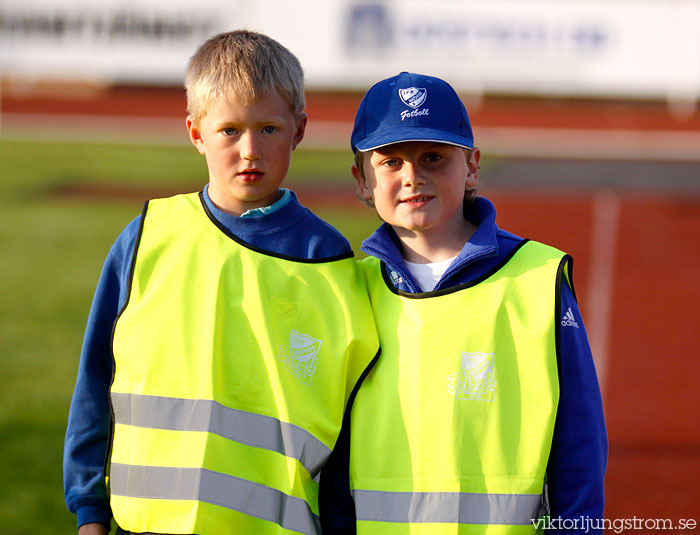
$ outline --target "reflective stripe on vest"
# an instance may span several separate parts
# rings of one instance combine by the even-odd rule
[[[396,524],[404,524],[411,533],[461,533],[459,526],[479,532],[475,526],[489,526],[489,533],[534,532],[533,522],[543,513],[545,472],[549,454],[559,394],[557,363],[558,286],[570,258],[549,246],[527,241],[500,267],[480,282],[431,293],[405,294],[394,289],[376,257],[360,261],[367,281],[383,354],[360,388],[352,409],[350,479],[358,522],[358,533],[407,533]]]
[[[304,500],[289,496],[275,489],[223,474],[203,469],[187,468],[152,467],[112,464],[111,469],[112,486],[110,491],[116,495],[155,499],[195,500],[224,507],[272,522],[290,530],[306,534],[315,534],[320,532],[320,521]]]
[[[147,428],[187,431],[206,431],[247,445],[270,450],[295,459],[316,479],[322,466],[330,453],[330,449],[304,429],[270,417],[229,408],[211,400],[197,400],[113,393],[111,397],[115,419],[115,423]]]
[[[120,528],[133,532],[220,534],[227,533],[285,534],[318,532],[318,475],[339,435],[346,404],[356,383],[377,352],[378,342],[364,282],[353,257],[310,260],[272,256],[240,242],[220,228],[196,193],[148,202],[135,250],[128,301],[114,326],[113,347],[115,366],[110,396],[115,420],[108,471],[111,509]]]
[[[402,523],[442,523],[531,525],[531,518],[537,518],[543,496],[530,494],[516,495],[511,494],[440,492],[421,493],[354,490],[353,496],[358,514],[357,520]]]

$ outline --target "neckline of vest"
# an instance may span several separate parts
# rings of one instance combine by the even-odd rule
[[[447,288],[443,288],[426,292],[412,293],[401,290],[394,286],[382,264],[380,266],[382,277],[388,289],[393,293],[402,297],[413,299],[425,299],[443,296],[463,290],[477,285],[486,280],[502,269],[524,245],[531,240],[526,238],[516,245],[510,253],[492,269],[474,280],[463,283]]]
[[[203,190],[198,193],[201,206],[205,214],[212,223],[226,236],[240,245],[255,252],[284,260],[301,263],[319,264],[320,263],[328,263],[354,257],[354,253],[351,251],[347,253],[330,257],[316,258],[308,258],[292,256],[274,252],[257,247],[241,239],[231,232],[220,222],[216,219],[207,206],[203,196]]]

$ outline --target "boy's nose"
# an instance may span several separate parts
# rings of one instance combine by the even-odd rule
[[[421,172],[418,166],[412,164],[406,161],[403,166],[404,177],[403,180],[403,186],[408,187],[414,187],[420,185],[427,183]]]
[[[240,153],[242,159],[249,160],[255,160],[260,158],[260,148],[255,136],[251,133],[246,133],[241,136],[239,141]]]

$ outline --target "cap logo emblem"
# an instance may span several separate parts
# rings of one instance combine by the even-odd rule
[[[403,103],[412,108],[415,109],[421,106],[426,101],[427,95],[427,89],[423,88],[410,87],[408,88],[403,88],[398,90],[399,97]]]

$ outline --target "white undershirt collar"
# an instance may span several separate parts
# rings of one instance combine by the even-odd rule
[[[457,256],[441,261],[430,263],[416,263],[405,261],[408,270],[423,292],[432,291],[445,272]]]

